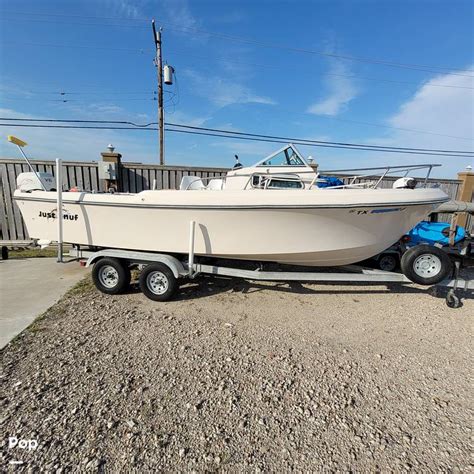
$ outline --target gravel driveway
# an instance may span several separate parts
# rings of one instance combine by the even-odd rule
[[[458,310],[449,310],[442,299],[415,288],[381,287],[253,283],[223,279],[207,280],[187,286],[178,301],[154,304],[138,293],[112,297],[99,294],[86,280],[1,352],[1,414],[3,469],[13,460],[25,462],[14,470],[81,471],[99,472],[202,471],[245,472],[332,471],[471,470],[469,441],[472,434],[472,343],[474,304],[470,299]],[[8,436],[39,441],[37,450],[7,449]]]

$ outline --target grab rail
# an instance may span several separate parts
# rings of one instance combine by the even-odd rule
[[[195,182],[200,181],[209,181],[215,179],[222,179],[221,189],[223,189],[227,179],[248,177],[245,185],[243,189],[248,189],[249,185],[254,188],[253,181],[253,176],[265,176],[283,179],[283,176],[299,180],[304,185],[309,183],[308,189],[312,189],[317,182],[324,182],[324,178],[320,178],[321,175],[332,174],[339,175],[351,172],[359,172],[370,171],[373,173],[367,173],[344,176],[349,182],[346,184],[331,187],[332,189],[337,188],[360,187],[366,186],[368,188],[376,189],[387,176],[397,173],[404,173],[402,177],[406,177],[410,171],[426,169],[427,171],[423,181],[423,186],[426,186],[433,168],[441,166],[441,164],[416,164],[414,165],[401,165],[391,166],[344,169],[315,171],[311,170],[294,173],[288,172],[279,174],[274,174],[262,171],[245,174],[217,177],[201,177],[195,176],[187,185],[185,190],[189,190],[190,186]],[[356,183],[356,180],[365,178],[378,178],[372,181],[364,183]],[[301,177],[302,174],[316,174],[311,180]],[[377,177],[373,172],[382,171]]]
[[[410,171],[425,169],[427,170],[425,177],[423,179],[423,185],[426,186],[430,175],[434,167],[443,166],[440,164],[421,164],[417,165],[404,165],[364,168],[345,169],[333,170],[324,170],[320,173],[329,174],[327,173],[342,174],[349,172],[366,171],[384,171],[380,175],[375,183],[371,183],[373,188],[377,188],[384,178],[391,174],[406,172],[402,177],[406,177]],[[349,180],[349,184],[343,186],[349,186],[354,185],[356,180],[359,179],[374,177],[374,173],[367,173],[365,174],[358,174],[351,176],[344,176]]]

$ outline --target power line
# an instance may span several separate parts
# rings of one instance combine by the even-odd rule
[[[469,141],[473,141],[473,138],[470,138],[445,134],[423,130],[407,128],[375,123],[363,121],[359,121],[337,117],[322,115],[318,115],[318,119],[333,120],[361,125],[365,125],[374,127],[390,129],[413,133],[424,134],[445,137],[460,140]],[[300,112],[279,108],[280,111],[287,113],[295,114],[314,117],[316,115],[309,112]],[[68,102],[65,100],[55,100],[55,102]],[[31,99],[22,98],[21,100],[29,100]],[[8,99],[11,100],[17,100],[15,99]],[[153,98],[152,100],[157,100]]]
[[[348,119],[344,119],[339,117],[314,114],[310,112],[297,112],[297,111],[280,108],[277,110],[287,113],[295,114],[314,117],[318,116],[318,119],[331,120],[375,127],[396,130],[406,132],[444,137],[460,140],[469,141],[473,141],[474,139],[470,138],[445,134],[417,129],[399,127],[376,123]],[[75,102],[86,103],[79,99],[68,99],[47,99],[42,101],[47,102],[53,102],[64,103]],[[4,100],[15,101],[22,101],[40,100],[42,99],[37,99],[25,97],[17,98],[9,97],[3,97]],[[144,98],[134,99],[132,98],[118,99],[122,101],[157,101],[156,97],[151,98]],[[168,99],[168,104],[173,102],[172,98],[177,95],[171,91],[163,91],[172,95],[170,99]]]
[[[354,143],[338,142],[304,139],[292,137],[276,136],[257,134],[227,130],[202,127],[184,124],[180,124],[165,122],[165,125],[174,127],[216,132],[227,133],[233,135],[245,135],[265,138],[280,139],[288,141],[303,141],[315,143],[326,144],[349,146],[362,146],[372,148],[381,148],[413,150],[424,151],[448,152],[459,153],[474,153],[470,151],[450,150],[445,150],[425,149],[409,147],[396,147],[377,145],[371,145]],[[19,118],[14,118],[0,117],[0,120],[14,121],[33,122],[68,123],[89,123],[114,124],[131,125],[138,128],[146,128],[159,123],[151,122],[143,124],[138,124],[134,122],[123,120],[119,121],[107,120],[83,120],[61,119],[41,119]]]
[[[152,18],[142,18],[120,17],[94,16],[88,15],[77,15],[63,14],[53,13],[31,12],[7,11],[3,11],[3,14],[20,15],[39,16],[67,18],[91,19],[98,20],[130,21],[143,22],[150,22]]]
[[[18,118],[0,117],[0,120],[14,121],[33,122],[41,122],[64,123],[85,123],[114,124],[118,124],[131,125],[136,128],[144,128],[148,127],[152,125],[157,125],[157,122],[150,122],[146,124],[138,124],[131,121],[127,121],[99,120],[85,120],[77,119],[79,120],[65,119],[42,119],[22,118]]]
[[[166,125],[175,127],[208,131],[225,133],[233,135],[243,135],[264,138],[278,139],[288,141],[295,141],[312,143],[317,144],[326,144],[346,146],[361,146],[369,148],[386,149],[409,150],[437,152],[462,153],[470,153],[474,154],[474,151],[446,150],[426,149],[422,148],[404,147],[400,147],[359,144],[355,143],[339,142],[305,139],[281,136],[275,136],[242,132],[227,130],[208,128],[182,124],[168,123],[167,121]]]
[[[355,74],[345,74],[326,72],[320,72],[316,73],[298,70],[298,75],[305,74],[303,75],[320,76],[341,77],[385,83],[408,85],[413,85],[427,87],[436,87],[461,89],[474,90],[474,87],[443,84],[436,84],[428,83],[420,84],[420,82],[410,81],[404,81],[381,78],[362,76]],[[179,55],[182,54],[188,57],[199,59],[220,61],[228,63],[240,64],[242,65],[274,70],[281,70],[281,66],[256,63],[249,62],[242,60],[237,60],[223,57],[209,56],[199,56],[171,48],[170,53]]]
[[[458,69],[441,66],[431,66],[415,64],[401,63],[382,60],[344,55],[309,49],[293,47],[272,43],[263,42],[258,40],[249,39],[241,37],[228,35],[219,33],[215,33],[190,27],[172,26],[173,23],[161,22],[171,28],[182,31],[191,30],[199,33],[232,41],[255,45],[260,47],[284,50],[301,53],[324,56],[333,58],[353,61],[373,64],[406,69],[417,70],[426,72],[441,73],[452,75],[470,77],[474,78],[474,75],[457,72],[448,72],[451,71],[464,71],[464,69]]]
[[[372,145],[355,143],[337,142],[318,140],[303,139],[293,137],[277,136],[258,134],[228,130],[209,128],[184,124],[178,124],[165,121],[165,125],[169,126],[213,132],[225,133],[233,135],[244,135],[265,138],[280,139],[288,141],[304,141],[312,143],[326,144],[348,146],[357,146],[381,149],[401,149],[408,150],[440,152],[465,153],[470,153],[474,154],[474,151],[450,150],[446,150],[426,149],[410,147],[395,147],[379,145]],[[146,128],[159,123],[151,122],[143,124],[138,124],[134,122],[123,120],[119,121],[107,120],[83,120],[61,119],[41,119],[0,117],[0,120],[14,121],[31,122],[69,123],[90,123],[111,124],[131,125],[138,128]]]
[[[74,48],[85,49],[104,50],[139,53],[152,52],[152,48],[121,48],[99,47],[91,45],[77,45],[42,43],[6,41],[2,43],[5,44],[45,47]],[[202,55],[189,54],[189,52],[173,48],[168,51],[172,54],[175,54],[202,60],[212,60],[249,66],[262,68],[263,69],[280,70],[281,66],[265,64],[252,63],[242,60],[237,60],[229,58],[209,55],[206,56]],[[390,79],[361,76],[354,74],[345,74],[325,72],[321,73],[298,71],[298,74],[338,77],[343,77],[391,84],[412,85],[420,86],[420,82],[408,81],[403,81]],[[474,90],[474,87],[443,84],[422,84],[423,87],[435,87]]]
[[[4,15],[0,16],[0,21],[6,21],[10,22],[15,21],[23,21],[43,24],[44,23],[54,24],[57,25],[59,21],[55,20],[36,19],[32,18],[18,17],[9,18]],[[61,24],[67,25],[80,26],[96,26],[102,28],[104,27],[104,23],[90,23],[69,21],[65,21],[61,20]],[[135,25],[120,23],[105,23],[105,26],[135,28],[144,28],[144,25]]]
[[[59,90],[36,91],[27,90],[21,91],[22,94],[39,95],[59,95],[64,96],[75,95],[114,95],[157,95],[157,91],[153,90],[147,91],[109,91],[105,92],[93,91],[79,91],[75,90],[71,91],[67,91],[63,89],[57,89]],[[169,90],[162,91],[167,94],[173,94],[175,93]]]
[[[77,102],[84,103],[83,99],[60,98],[61,99],[44,99],[40,98],[22,97],[2,97],[3,100],[14,101],[22,101],[20,100],[30,101],[56,102],[66,103],[71,102]],[[152,97],[150,98],[120,98],[119,101],[157,101],[157,97]]]
[[[302,115],[306,116],[310,115],[314,117],[316,116],[321,119],[330,120],[361,125],[365,125],[374,127],[383,128],[406,132],[438,136],[456,139],[458,140],[473,141],[474,139],[466,137],[456,136],[423,130],[401,127],[363,121],[360,121],[333,116],[316,114],[309,112],[298,112],[291,110],[282,109],[278,109],[287,113]]]
[[[396,62],[372,58],[354,56],[331,53],[324,51],[283,45],[237,36],[208,31],[194,27],[185,27],[179,24],[171,22],[160,21],[160,23],[166,25],[171,29],[188,33],[192,32],[231,41],[254,45],[259,47],[283,50],[300,53],[324,56],[339,59],[392,67],[438,73],[444,72],[446,74],[470,77],[474,77],[474,75],[462,73],[463,69],[441,66],[426,65]],[[4,11],[3,13],[17,15],[21,15],[21,17],[10,18],[0,17],[9,21],[14,20],[37,21],[45,22],[46,20],[37,20],[24,18],[24,15],[34,16],[88,19],[114,21],[135,21],[148,22],[152,19],[146,18],[134,19],[122,17],[105,17],[55,14],[19,12]],[[109,24],[109,26],[136,26],[145,28],[145,25],[115,24]],[[82,24],[82,25],[95,26],[103,26],[99,23]]]
[[[31,46],[43,47],[64,48],[89,49],[97,50],[112,51],[141,53],[154,51],[150,48],[127,48],[107,47],[90,45],[68,44],[47,43],[27,42],[3,41],[2,44],[10,45]]]
[[[44,128],[67,129],[93,129],[116,130],[159,130],[156,128],[149,128],[127,127],[100,126],[90,126],[58,125],[49,125],[27,124],[14,124],[0,123],[0,126],[6,127],[7,126],[13,127],[32,128]]]
[[[310,140],[295,138],[253,134],[249,133],[183,125],[179,124],[167,123],[167,127],[182,127],[181,129],[171,128],[166,128],[167,131],[178,133],[186,133],[196,135],[202,135],[226,138],[231,138],[276,143],[288,143],[288,141],[302,145],[329,148],[349,149],[363,151],[370,151],[411,154],[468,158],[474,156],[474,152],[454,150],[440,150],[422,149],[403,147],[391,147],[350,143]],[[85,123],[109,123],[122,124],[121,127],[80,125],[49,125],[27,124],[9,124],[1,123],[0,126],[42,128],[104,129],[117,130],[121,129],[126,130],[157,130],[157,127],[152,127],[136,126],[133,122],[123,121],[87,121],[83,120],[73,121],[50,119],[38,119],[37,121],[62,123],[66,122]],[[35,121],[34,119],[12,119],[18,121]],[[134,124],[131,127],[123,126],[128,124]],[[12,120],[7,118],[0,118],[0,120]]]
[[[348,150],[370,151],[396,153],[419,155],[424,155],[446,157],[455,157],[470,158],[470,155],[458,154],[444,154],[436,153],[418,152],[394,150],[382,150],[366,148],[347,147],[328,145],[317,144],[305,142],[299,142],[293,139],[292,143],[298,145],[327,148],[350,149]],[[255,138],[253,137],[221,135],[216,133],[185,130],[170,129],[166,128],[166,131],[191,134],[196,135],[201,135],[225,138],[245,140],[262,142],[287,144],[288,141]]]

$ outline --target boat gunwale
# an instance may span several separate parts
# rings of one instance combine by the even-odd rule
[[[450,200],[448,196],[444,198],[440,198],[414,202],[412,201],[406,201],[385,203],[359,203],[327,204],[280,204],[274,205],[270,204],[248,205],[233,205],[221,204],[215,205],[201,204],[160,204],[138,203],[126,203],[105,201],[101,202],[97,201],[71,200],[63,200],[63,205],[70,204],[82,206],[96,206],[117,207],[151,209],[208,209],[217,210],[240,209],[321,209],[346,208],[350,209],[355,208],[377,208],[381,207],[388,208],[404,206],[403,207],[441,204]],[[51,203],[57,203],[57,199],[37,198],[38,197],[13,196],[14,201],[33,201]]]

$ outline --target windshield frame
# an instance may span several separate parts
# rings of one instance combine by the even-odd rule
[[[287,169],[290,168],[299,168],[303,167],[312,169],[301,154],[294,145],[290,143],[291,144],[286,145],[273,153],[269,155],[262,160],[255,164],[254,167],[260,167],[283,168]],[[289,159],[288,150],[291,149],[294,153],[301,163],[297,164],[281,164],[275,165],[266,163],[283,152],[287,160]]]

